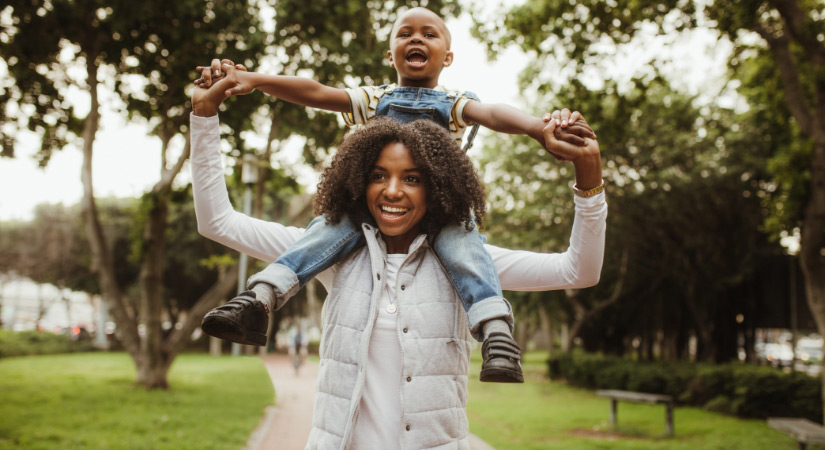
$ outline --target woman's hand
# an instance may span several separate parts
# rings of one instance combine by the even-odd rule
[[[238,71],[245,71],[244,67],[238,68],[229,61],[229,63],[220,63],[217,69],[221,70],[221,78],[216,82],[213,75],[216,72],[214,68],[201,68],[203,73],[209,71],[208,83],[203,78],[201,83],[196,82],[192,97],[193,111],[194,115],[207,117],[216,115],[219,106],[221,102],[232,95],[241,95],[233,93],[239,85],[238,78]]]
[[[572,112],[566,108],[561,111],[557,110],[545,117],[547,123],[543,131],[547,150],[557,158],[573,162],[576,174],[576,184],[579,189],[587,190],[599,186],[602,182],[600,151],[598,141],[594,138],[584,138],[584,145],[578,146],[558,139],[555,133],[557,129],[565,124],[569,125],[577,124],[590,130],[590,127],[578,111]]]

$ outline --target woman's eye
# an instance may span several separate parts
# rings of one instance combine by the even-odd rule
[[[373,173],[370,177],[371,180],[376,181],[381,180],[384,178],[383,174],[379,173]]]
[[[418,183],[420,182],[420,178],[416,176],[408,176],[405,181],[409,183]]]

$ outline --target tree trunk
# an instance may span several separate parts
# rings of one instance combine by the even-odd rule
[[[168,389],[169,387],[167,379],[167,375],[172,359],[165,356],[166,355],[142,353],[135,361],[137,368],[137,383],[148,389]]]
[[[825,245],[825,136],[815,141],[811,172],[811,182],[808,201],[805,207],[801,230],[800,253],[800,263],[805,280],[808,305],[816,322],[818,331],[821,335],[825,335],[825,257],[821,250]],[[823,409],[825,409],[825,388],[822,392]],[[819,133],[825,135],[825,129],[824,125]],[[825,387],[825,371],[823,371],[823,387]]]
[[[140,341],[136,326],[124,304],[120,288],[115,278],[113,261],[98,214],[93,189],[92,175],[93,145],[99,125],[99,103],[97,89],[98,83],[97,79],[96,48],[88,49],[83,51],[86,59],[87,83],[90,95],[90,111],[84,122],[82,134],[83,144],[83,160],[81,172],[81,179],[83,187],[83,196],[81,200],[81,209],[92,258],[91,269],[97,276],[102,296],[109,305],[109,309],[117,326],[117,335],[126,350],[135,358],[139,355]]]
[[[538,313],[539,317],[541,330],[544,337],[544,340],[547,346],[547,352],[549,356],[553,354],[553,349],[554,341],[553,337],[552,326],[545,308],[540,306],[538,309]]]
[[[579,290],[573,289],[565,289],[565,298],[572,304],[575,314],[574,322],[567,339],[566,348],[565,352],[572,351],[574,341],[584,324],[609,306],[618,301],[622,292],[623,283],[625,279],[627,272],[629,253],[625,248],[621,256],[617,278],[610,296],[600,301],[592,308],[586,309],[582,303],[578,300]],[[658,282],[652,284],[655,286]]]
[[[139,279],[140,287],[140,303],[141,321],[146,329],[141,344],[141,357],[136,361],[138,374],[137,382],[147,388],[168,388],[166,373],[171,362],[169,356],[163,350],[163,339],[162,318],[164,297],[163,288],[163,276],[165,245],[165,232],[167,227],[168,207],[168,197],[165,191],[147,194],[150,205],[142,238],[143,252]]]
[[[825,254],[821,251],[825,245],[825,47],[817,34],[819,28],[796,0],[772,0],[773,5],[783,19],[780,29],[756,21],[752,28],[768,43],[782,80],[788,107],[803,133],[812,138],[814,145],[810,169],[811,179],[801,224],[800,263],[804,276],[807,290],[807,301],[820,334],[825,334]],[[802,72],[792,50],[792,41],[802,47],[806,59],[812,67],[809,80],[803,80]],[[813,99],[804,88],[804,81],[812,81],[814,90]],[[825,410],[825,371],[823,371],[822,405]]]

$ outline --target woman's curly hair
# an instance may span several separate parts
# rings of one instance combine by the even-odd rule
[[[427,195],[427,211],[421,222],[422,231],[433,237],[447,224],[464,224],[468,230],[472,229],[474,219],[479,225],[486,217],[486,208],[484,187],[470,160],[447,130],[429,120],[418,120],[405,125],[388,118],[377,118],[364,127],[347,135],[339,146],[337,152],[329,166],[323,172],[314,201],[315,215],[325,214],[330,223],[338,223],[346,214],[353,223],[372,222],[372,217],[367,205],[365,194],[369,178],[381,151],[389,144],[398,142],[406,146],[411,153],[412,158],[422,173]]]

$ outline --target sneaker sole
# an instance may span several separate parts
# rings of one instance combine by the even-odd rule
[[[480,374],[480,382],[506,383],[524,383],[523,373],[500,368],[494,368],[492,369],[483,369]]]
[[[267,338],[266,334],[256,332],[247,330],[237,323],[220,316],[208,316],[204,318],[201,327],[203,332],[211,336],[232,342],[246,345],[265,346],[267,342]]]

